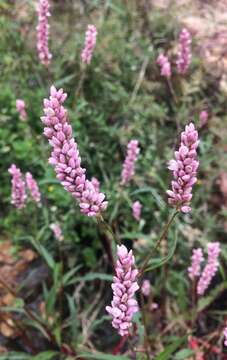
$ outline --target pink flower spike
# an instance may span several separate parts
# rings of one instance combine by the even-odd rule
[[[142,205],[139,201],[137,201],[133,203],[132,207],[133,213],[133,217],[139,222],[141,217],[141,213]]]
[[[181,134],[181,143],[179,149],[175,153],[175,160],[171,160],[168,165],[168,167],[173,173],[172,189],[167,191],[169,204],[172,205],[182,212],[187,213],[191,211],[190,203],[192,196],[192,189],[197,180],[197,171],[199,164],[197,160],[197,149],[199,142],[198,137],[198,133],[193,123],[188,124],[190,125],[186,125],[185,130]]]
[[[48,44],[49,34],[49,30],[48,17],[50,16],[49,7],[49,1],[47,0],[39,0],[38,11],[38,15],[37,36],[37,48],[40,61],[43,65],[47,67],[49,64],[52,57],[51,53],[49,51]]]
[[[92,182],[86,178],[86,170],[81,167],[81,160],[77,144],[72,136],[72,128],[68,121],[67,112],[63,105],[64,102],[68,95],[63,92],[63,89],[57,90],[53,85],[50,90],[50,98],[44,100],[44,116],[40,118],[45,125],[44,134],[49,140],[49,142],[53,149],[49,159],[49,163],[54,166],[57,178],[61,183],[65,190],[71,193],[74,198],[79,202],[80,209],[82,213],[88,216],[96,216],[106,209],[108,203],[105,200],[105,195],[97,190]]]
[[[136,279],[139,271],[135,267],[135,260],[131,249],[129,252],[124,245],[120,245],[122,246],[117,246],[117,255],[118,259],[116,264],[114,280],[112,285],[113,293],[113,299],[110,306],[106,306],[106,311],[113,317],[112,325],[118,332],[120,336],[129,336],[129,330],[132,325],[132,318],[134,314],[138,311],[138,306],[137,302],[134,297],[135,292],[139,289]]]
[[[26,121],[27,117],[26,107],[25,104],[24,100],[21,99],[17,99],[16,102],[16,108],[20,116],[20,118],[22,121]]]
[[[151,285],[149,280],[144,280],[142,284],[141,290],[143,295],[147,297],[147,295],[148,297],[151,291]]]
[[[171,65],[169,61],[168,57],[163,54],[160,54],[157,59],[156,61],[159,66],[160,66],[161,70],[161,76],[167,77],[167,78],[171,77]]]
[[[200,296],[204,294],[207,288],[208,288],[218,269],[219,264],[218,257],[221,250],[220,248],[220,244],[219,242],[215,242],[213,243],[208,243],[207,247],[208,249],[208,257],[207,264],[204,269],[198,282],[197,288],[197,292]]]
[[[202,110],[204,111],[201,111],[199,116],[200,122],[200,127],[202,127],[206,125],[208,120],[208,116],[209,116],[207,111],[206,110]]]
[[[178,57],[176,62],[178,74],[185,74],[187,71],[190,65],[191,59],[191,35],[188,31],[188,30],[184,28],[181,32],[179,38],[179,46]]]
[[[34,201],[38,203],[40,203],[41,200],[41,196],[37,182],[34,179],[31,173],[29,172],[27,172],[26,175],[26,183],[27,187],[29,190]]]
[[[122,171],[121,176],[121,185],[125,185],[130,182],[130,181],[134,175],[135,171],[135,164],[138,158],[139,152],[140,152],[138,140],[132,140],[128,143],[127,148],[127,154],[124,162]]]
[[[9,172],[12,176],[11,184],[12,184],[11,198],[11,202],[16,208],[21,209],[25,207],[26,197],[27,199],[25,188],[25,183],[23,179],[22,174],[19,168],[16,167],[16,165],[12,164],[10,168],[8,170]]]
[[[188,272],[190,279],[193,279],[199,276],[200,275],[201,267],[201,263],[204,261],[203,252],[201,248],[197,248],[199,249],[193,249],[193,253],[191,257],[191,265],[188,269]]]
[[[56,239],[61,242],[61,241],[65,240],[64,239],[60,225],[57,223],[53,224],[51,224],[50,227],[53,232]]]
[[[85,40],[84,48],[81,54],[81,58],[83,63],[87,64],[87,65],[91,63],[91,61],[94,49],[96,45],[97,31],[96,27],[93,25],[88,25],[86,33]]]
[[[226,327],[225,327],[223,332],[224,338],[224,345],[227,346],[227,324]]]

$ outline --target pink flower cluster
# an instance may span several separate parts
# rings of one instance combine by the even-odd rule
[[[37,182],[34,179],[31,173],[27,172],[25,177],[26,181],[25,183],[24,178],[24,177],[20,169],[15,166],[17,165],[12,164],[8,171],[12,176],[12,182],[11,180],[12,185],[11,198],[12,198],[11,202],[16,208],[20,209],[25,207],[25,203],[27,198],[26,189],[26,185],[30,192],[33,199],[36,203],[39,203],[41,199],[41,196]]]
[[[132,140],[128,143],[127,148],[127,155],[124,162],[122,171],[121,176],[121,184],[124,185],[128,183],[132,178],[135,172],[135,162],[136,162],[140,151],[139,147],[138,143],[139,144],[138,140]]]
[[[138,311],[138,306],[137,302],[134,298],[134,294],[139,288],[138,284],[136,280],[139,271],[135,268],[135,260],[131,250],[128,252],[127,248],[123,245],[117,247],[117,253],[118,259],[116,265],[116,276],[114,276],[114,281],[112,285],[113,293],[113,299],[110,306],[106,307],[107,312],[113,317],[112,326],[117,329],[120,336],[129,336],[129,330],[132,324],[132,318],[134,314]]]
[[[24,100],[21,99],[17,99],[16,102],[16,108],[20,116],[20,118],[22,121],[26,121],[27,117],[26,107],[25,104]]]
[[[224,345],[227,346],[227,325],[224,329],[223,333],[224,337]]]
[[[107,201],[104,201],[105,195],[97,191],[93,183],[86,178],[86,170],[81,167],[81,160],[77,146],[77,145],[72,135],[72,128],[67,119],[67,110],[62,106],[67,96],[63,91],[63,89],[57,90],[53,85],[50,90],[50,99],[44,99],[44,110],[45,116],[41,117],[42,122],[47,126],[44,129],[44,133],[53,149],[48,162],[55,167],[55,171],[58,179],[66,190],[71,193],[73,197],[77,199],[82,213],[91,216],[96,216],[107,207]]]
[[[208,116],[209,116],[207,111],[206,110],[202,110],[204,111],[201,111],[199,116],[200,122],[200,126],[202,127],[206,125],[208,120]]]
[[[88,25],[86,33],[85,40],[84,48],[81,54],[81,56],[82,62],[86,64],[90,64],[92,57],[94,49],[96,45],[97,30],[95,26],[93,25]]]
[[[142,204],[138,201],[137,201],[133,203],[132,207],[133,213],[133,217],[138,221],[140,221],[141,215]]]
[[[58,241],[62,241],[64,240],[61,228],[59,224],[57,223],[53,224],[51,224],[50,228],[51,228],[53,232],[55,237]]]
[[[178,73],[183,74],[185,74],[187,71],[190,65],[191,59],[191,35],[188,31],[188,30],[184,28],[181,32],[179,38],[179,46],[178,57],[176,62],[177,68]]]
[[[26,179],[26,183],[27,187],[29,190],[34,201],[40,204],[41,196],[37,182],[35,180],[30,172],[27,172],[25,177]]]
[[[220,251],[220,246],[219,242],[215,242],[213,243],[208,243],[207,247],[208,249],[208,258],[207,263],[202,273],[197,285],[197,292],[199,296],[203,295],[206,290],[209,286],[218,269],[219,263],[218,258]]]
[[[49,7],[49,1],[47,0],[39,0],[38,13],[37,37],[37,48],[40,61],[43,65],[48,66],[52,57],[52,56],[49,51],[48,45],[49,31],[48,17],[50,16]]]
[[[168,78],[171,76],[171,65],[169,61],[168,57],[163,54],[160,54],[157,59],[156,61],[159,66],[160,66],[161,70],[161,75]]]
[[[12,183],[11,202],[16,208],[21,209],[25,207],[25,204],[27,196],[26,195],[25,182],[24,182],[22,174],[19,168],[17,168],[15,164],[12,164],[10,168],[8,170],[9,172],[12,176],[11,185]]]
[[[198,137],[198,133],[193,123],[190,123],[181,134],[181,143],[178,151],[175,152],[175,156],[176,160],[171,160],[168,165],[169,170],[173,172],[174,179],[171,184],[172,186],[172,190],[168,190],[167,193],[169,197],[168,202],[182,212],[187,213],[191,211],[190,203],[192,196],[192,188],[197,180],[196,176],[199,163],[196,159],[197,157],[197,149],[199,142]]]
[[[143,295],[145,296],[149,296],[151,291],[151,285],[149,280],[145,279],[142,284],[141,290]]]
[[[203,253],[201,248],[197,248],[199,249],[193,249],[193,253],[191,257],[191,265],[188,269],[188,273],[190,278],[193,279],[199,276],[201,271],[201,264],[204,260]]]

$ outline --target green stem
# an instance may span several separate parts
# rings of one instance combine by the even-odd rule
[[[102,216],[103,215],[99,215],[97,218],[98,225],[99,225],[101,229],[102,229],[107,233],[110,235],[111,235],[111,238],[116,242],[114,243],[121,244],[121,242],[119,238],[115,235],[110,225],[106,222]]]
[[[192,281],[192,287],[191,291],[192,295],[192,303],[191,320],[191,327],[193,331],[193,327],[196,319],[196,314],[197,316],[196,312],[197,298],[196,287],[197,289],[197,282],[195,278]]]
[[[140,289],[139,295],[140,296],[141,310],[142,320],[144,328],[144,344],[147,360],[151,359],[150,358],[150,347],[148,333],[148,326],[146,317],[145,304],[143,295],[141,291]],[[140,288],[141,290],[141,282],[140,284]]]
[[[162,232],[160,237],[153,248],[152,248],[151,252],[147,255],[140,271],[139,275],[142,276],[149,262],[151,257],[153,254],[158,248],[161,242],[166,236],[168,232],[169,228],[177,214],[179,213],[179,210],[176,210],[169,219],[165,225]]]
[[[167,79],[167,83],[171,94],[173,97],[175,104],[178,104],[178,100],[175,93],[171,80],[172,79],[166,78]]]
[[[84,81],[85,79],[86,67],[82,67],[81,75],[79,81],[77,88],[75,92],[75,102],[80,94],[81,90],[83,86]]]

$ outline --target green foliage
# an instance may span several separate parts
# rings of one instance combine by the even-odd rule
[[[132,330],[133,335],[119,350],[119,355],[111,355],[118,347],[120,341],[104,308],[111,300],[111,282],[113,278],[110,257],[106,248],[109,239],[114,259],[116,247],[112,236],[97,225],[97,221],[82,215],[76,202],[62,187],[56,179],[54,171],[48,163],[50,147],[42,135],[43,129],[40,119],[43,99],[48,97],[51,83],[63,88],[69,94],[65,104],[82,159],[82,164],[87,170],[88,177],[96,176],[109,202],[107,210],[103,215],[118,239],[129,248],[133,248],[137,265],[142,266],[144,260],[154,247],[171,212],[165,193],[170,186],[171,176],[165,163],[173,157],[179,140],[180,132],[191,119],[200,130],[199,160],[200,166],[197,184],[194,189],[191,214],[180,215],[174,222],[149,261],[144,277],[152,282],[151,302],[157,302],[159,306],[155,311],[149,308],[150,303],[145,299],[145,317],[151,353],[155,360],[186,359],[194,354],[187,344],[188,330],[196,337],[207,337],[219,328],[215,341],[221,337],[225,312],[227,248],[224,243],[226,238],[226,194],[220,186],[220,173],[227,171],[226,140],[226,94],[219,85],[219,79],[205,69],[195,38],[193,49],[193,61],[188,74],[181,78],[173,68],[172,84],[177,101],[175,101],[166,81],[159,73],[156,58],[163,51],[171,57],[174,69],[177,38],[180,29],[178,9],[174,3],[169,10],[149,6],[147,1],[94,0],[90,1],[51,1],[50,34],[50,49],[54,57],[48,70],[39,63],[36,51],[36,14],[33,1],[12,1],[0,0],[0,46],[1,50],[0,77],[0,184],[0,245],[9,240],[14,247],[15,261],[21,248],[30,248],[38,254],[38,258],[31,263],[31,269],[38,268],[37,279],[31,281],[26,272],[19,276],[18,295],[12,302],[0,310],[1,314],[11,313],[27,333],[12,342],[4,338],[4,345],[9,351],[7,355],[1,354],[0,359],[34,359],[39,360],[80,358],[104,360],[146,359],[144,318],[141,310],[135,317],[136,328]],[[203,298],[199,299],[193,308],[192,285],[187,276],[192,247],[205,247],[208,241],[221,241],[222,261],[219,273]],[[30,200],[23,211],[15,210],[10,203],[10,177],[7,170],[13,162],[24,172],[30,171],[38,182],[42,195],[42,204],[38,207]],[[141,151],[133,180],[124,190],[119,187],[122,166],[128,141],[133,138],[139,139]],[[91,64],[86,69],[82,88],[77,98],[76,94],[82,71],[80,56],[87,23],[94,23],[98,28],[97,44]],[[25,99],[28,116],[26,123],[20,120],[14,104],[17,98]],[[137,200],[142,203],[142,220],[137,224],[132,215],[132,203]],[[59,243],[53,235],[50,225],[57,222],[61,225],[64,241]],[[208,107],[209,119],[207,126],[200,128],[199,112]],[[27,334],[30,340],[34,339],[35,355],[31,355]],[[33,316],[26,310],[32,310]]]
[[[155,357],[155,360],[166,360],[170,359],[170,356],[181,346],[183,342],[184,343],[186,339],[184,338],[179,338],[181,339],[177,339],[174,341],[169,345],[167,345],[163,351]]]

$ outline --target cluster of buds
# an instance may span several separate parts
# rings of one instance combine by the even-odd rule
[[[132,140],[128,143],[127,148],[127,154],[125,160],[123,164],[123,167],[121,175],[121,185],[125,185],[130,182],[130,181],[134,175],[135,171],[135,164],[138,158],[139,152],[140,152],[138,140]]]
[[[202,110],[204,111],[201,111],[199,116],[200,122],[200,127],[202,127],[206,125],[208,121],[209,114],[208,114],[207,110]]]
[[[139,222],[141,218],[141,214],[142,204],[138,201],[137,201],[133,203],[132,207],[133,213],[133,217]]]
[[[192,196],[192,188],[197,180],[196,176],[199,163],[196,159],[197,157],[197,149],[199,142],[198,137],[198,133],[193,123],[191,123],[185,127],[185,131],[182,132],[181,137],[181,143],[178,151],[175,152],[175,160],[171,160],[168,165],[168,167],[173,173],[174,180],[172,182],[172,190],[167,190],[169,204],[174,206],[183,213],[187,213],[191,211],[190,203]]]
[[[139,288],[138,283],[136,282],[138,271],[135,267],[135,261],[132,250],[128,251],[127,248],[123,245],[117,247],[117,254],[118,258],[115,270],[116,274],[114,277],[114,281],[112,285],[113,293],[113,299],[111,303],[111,307],[109,306],[106,307],[107,312],[113,317],[112,326],[117,329],[120,336],[129,336],[129,330],[132,324],[132,318],[134,314],[138,311],[138,306],[137,302],[134,298],[134,294]]]
[[[33,199],[36,203],[40,203],[41,197],[38,185],[36,181],[34,179],[31,173],[27,172],[25,177],[26,181],[25,183],[24,178],[24,177],[20,169],[15,166],[17,165],[13,164],[12,164],[8,171],[11,175],[12,177],[11,184],[12,182],[11,198],[11,202],[16,208],[21,209],[25,207],[25,205],[27,198],[26,189],[26,185],[30,192]]]
[[[163,76],[169,78],[171,77],[171,65],[169,60],[168,57],[163,54],[160,54],[157,59],[156,61],[159,66],[160,66],[161,70],[161,76]]]
[[[37,48],[40,61],[43,65],[48,66],[52,57],[51,53],[49,51],[48,44],[49,34],[49,30],[48,17],[50,16],[49,7],[49,1],[47,0],[39,0],[38,13],[37,37]]]
[[[188,269],[188,273],[191,280],[192,280],[199,276],[201,272],[201,263],[204,261],[203,252],[201,248],[196,248],[198,249],[193,249],[193,253],[191,257],[191,265]]]
[[[77,144],[72,135],[72,128],[67,119],[67,110],[62,106],[67,96],[63,89],[57,90],[53,85],[50,90],[50,95],[49,99],[44,99],[44,116],[40,118],[45,125],[44,133],[53,149],[49,159],[49,163],[54,166],[57,178],[61,183],[66,191],[70,192],[73,197],[77,199],[82,213],[88,216],[96,216],[106,209],[107,205],[107,201],[105,201],[105,195],[97,190],[97,180],[95,184],[86,178],[86,169],[81,167],[81,160]]]
[[[11,184],[12,184],[11,197],[11,202],[16,208],[21,209],[25,207],[25,203],[27,198],[26,191],[25,183],[23,179],[23,176],[19,168],[17,168],[15,164],[12,164],[10,168],[8,170],[12,177]]]
[[[22,121],[26,121],[27,117],[26,107],[25,104],[24,100],[20,99],[17,99],[16,102],[16,108],[19,114],[20,118]]]
[[[191,59],[191,35],[188,31],[188,30],[184,28],[181,32],[179,38],[179,42],[178,47],[179,47],[176,64],[177,68],[177,72],[180,74],[185,74],[187,71],[190,65]],[[172,73],[171,69],[171,65],[170,61],[168,57],[162,53],[158,56],[158,57],[156,61],[157,63],[160,67],[161,71],[161,75],[167,78],[170,78]]]
[[[204,294],[206,290],[209,286],[212,280],[216,274],[218,269],[219,263],[218,258],[220,251],[220,246],[219,242],[216,242],[212,243],[208,243],[207,246],[208,252],[208,256],[207,263],[203,270],[200,278],[197,285],[197,292],[200,296]]]
[[[218,241],[213,243],[207,243],[208,257],[207,262],[201,274],[201,265],[204,260],[203,252],[201,248],[193,249],[193,253],[191,259],[191,265],[188,269],[188,273],[191,280],[196,280],[200,275],[197,285],[197,294],[201,296],[205,293],[206,289],[208,288],[218,269],[219,264],[218,257],[220,253],[220,245]]]
[[[27,187],[29,190],[32,198],[36,203],[40,203],[41,199],[41,196],[37,182],[35,180],[30,172],[27,172],[25,177],[26,179],[26,183]]]
[[[97,31],[96,27],[93,25],[88,25],[85,37],[85,41],[84,48],[81,54],[81,58],[83,63],[87,64],[87,65],[91,63],[91,61],[94,49],[96,45]]]
[[[185,74],[187,71],[190,65],[191,59],[191,35],[188,31],[188,30],[184,28],[181,32],[179,38],[179,46],[178,57],[176,62],[177,66],[177,69],[178,73],[183,74]]]
[[[64,240],[64,239],[60,225],[57,223],[53,223],[55,224],[51,224],[50,227],[53,232],[54,235],[56,239],[60,242]]]

